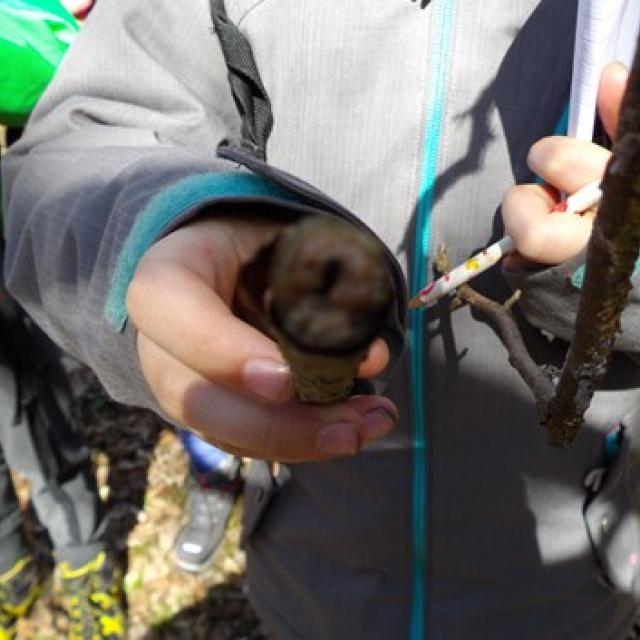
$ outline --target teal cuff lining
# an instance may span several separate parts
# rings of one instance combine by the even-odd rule
[[[569,103],[567,102],[564,107],[559,119],[553,131],[553,135],[560,136],[566,136],[568,131],[569,121]]]
[[[586,267],[586,265],[581,265],[573,274],[571,280],[574,287],[578,289],[582,288],[584,282]],[[635,264],[633,272],[631,277],[633,278],[640,273],[640,256]]]
[[[200,203],[222,197],[263,197],[292,201],[296,198],[285,190],[255,174],[235,172],[195,174],[172,184],[152,198],[137,218],[124,245],[111,278],[110,287],[105,307],[105,315],[109,324],[114,330],[122,331],[127,320],[126,303],[126,292],[140,260],[144,254],[170,224],[189,209]]]

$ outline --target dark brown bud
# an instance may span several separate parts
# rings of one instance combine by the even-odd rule
[[[312,216],[286,228],[278,240],[272,258],[270,277],[269,312],[274,335],[291,368],[296,391],[301,400],[324,404],[343,400],[350,394],[358,366],[365,356],[371,342],[379,333],[392,303],[392,285],[384,250],[379,241],[362,230],[338,219],[327,216]]]

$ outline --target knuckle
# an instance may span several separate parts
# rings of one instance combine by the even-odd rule
[[[162,290],[171,272],[167,269],[167,265],[161,260],[154,258],[151,254],[152,248],[139,262],[130,283],[127,288],[127,305],[132,304],[134,308],[153,300]]]
[[[518,198],[523,189],[523,185],[514,185],[509,188],[505,193],[503,197],[502,204],[502,212],[504,217],[508,216],[512,213],[513,209],[513,205],[514,201]]]
[[[562,167],[566,159],[567,146],[561,142],[565,139],[560,136],[548,136],[539,140],[532,145],[527,155],[527,164],[531,170],[541,175],[553,175],[558,169]]]
[[[517,239],[514,239],[514,243],[518,252],[527,259],[537,262],[541,256],[541,251],[545,244],[545,235],[541,229],[533,225],[528,225],[526,229],[521,233]]]
[[[543,152],[546,148],[546,138],[542,138],[544,139],[539,140],[532,145],[528,151],[526,160],[527,164],[534,172],[539,165]]]
[[[517,236],[519,228],[528,224],[529,214],[529,209],[522,205],[530,200],[530,192],[529,185],[514,185],[505,194],[502,201],[501,214],[505,225],[506,231],[512,235]]]
[[[168,418],[178,423],[193,426],[189,419],[192,413],[189,409],[189,404],[187,391],[181,383],[179,377],[173,374],[172,368],[167,366],[155,366],[152,362],[150,367],[149,363],[144,367],[146,379],[150,389],[159,405]]]
[[[286,447],[287,440],[283,441],[281,437],[282,428],[285,423],[284,412],[281,407],[274,406],[268,413],[264,427],[260,432],[260,437],[257,444],[260,450],[264,452],[265,456],[270,458],[287,455],[291,452],[288,450],[292,447]],[[288,443],[296,441],[292,439]]]
[[[153,293],[157,279],[153,269],[138,269],[131,281],[127,289],[126,298],[126,305],[127,311],[134,316],[137,310],[144,307],[146,301],[149,300]]]

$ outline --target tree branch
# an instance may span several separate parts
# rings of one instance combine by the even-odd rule
[[[621,111],[617,141],[602,184],[603,199],[596,217],[587,253],[587,266],[574,333],[557,386],[544,422],[547,427],[549,444],[563,447],[572,441],[583,421],[584,414],[589,406],[595,389],[606,373],[616,335],[620,329],[620,317],[626,305],[631,284],[630,280],[640,249],[640,45],[637,50]]]
[[[541,420],[546,417],[550,400],[553,394],[554,388],[553,382],[542,370],[532,358],[528,352],[519,329],[511,312],[512,307],[519,297],[519,290],[503,304],[493,301],[474,290],[469,284],[462,284],[456,292],[459,299],[485,313],[494,324],[507,351],[510,365],[518,372],[533,394],[536,402],[536,407]],[[443,274],[452,271],[453,265],[447,255],[445,245],[440,245],[434,261],[437,270]]]

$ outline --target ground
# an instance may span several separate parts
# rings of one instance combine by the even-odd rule
[[[77,420],[84,427],[95,457],[101,495],[106,502],[110,517],[109,541],[120,558],[126,571],[125,584],[129,616],[129,637],[133,640],[266,640],[266,635],[249,604],[244,589],[244,556],[238,545],[242,507],[239,503],[230,521],[225,541],[216,555],[214,565],[201,575],[190,575],[179,570],[171,560],[172,541],[183,520],[186,497],[187,464],[183,449],[171,429],[150,413],[121,406],[108,400],[100,385],[85,368],[74,365],[71,370]],[[20,622],[19,640],[55,640],[66,638],[66,616],[62,608],[58,578],[54,575],[51,589],[35,606],[29,618]],[[19,480],[21,500],[26,504],[28,486]]]

